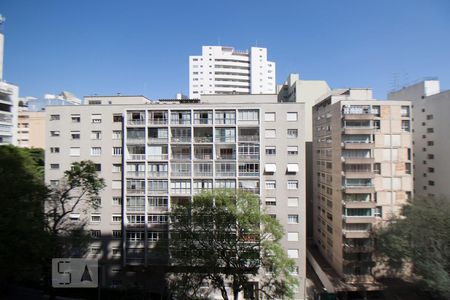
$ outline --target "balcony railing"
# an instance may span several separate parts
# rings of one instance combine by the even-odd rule
[[[148,177],[155,178],[164,178],[168,176],[168,172],[166,171],[149,171],[148,173]]]
[[[136,177],[141,178],[145,177],[145,172],[143,171],[128,171],[127,173],[127,177]]]
[[[212,124],[213,122],[212,118],[194,118],[194,124],[203,124],[201,125],[206,124],[204,125]]]
[[[147,159],[150,160],[167,160],[168,158],[168,154],[159,154],[157,155],[147,155]]]
[[[150,189],[148,190],[148,194],[152,195],[156,195],[167,194],[168,192],[168,188],[163,188],[165,189]]]
[[[127,194],[145,194],[145,189],[128,189],[127,187]]]
[[[145,210],[145,206],[143,205],[127,205],[126,207],[126,211],[129,212],[140,212]]]
[[[223,143],[234,143],[236,139],[235,140],[235,136],[228,136],[220,135],[216,135],[216,142]]]
[[[216,159],[219,160],[234,160],[236,159],[236,155],[229,155],[224,154],[217,156]]]
[[[148,143],[153,144],[166,144],[168,142],[168,138],[166,137],[161,138],[153,137],[149,137],[148,139]]]
[[[166,119],[149,119],[148,122],[149,125],[166,125],[168,124],[168,120]]]
[[[128,137],[126,141],[128,145],[129,144],[143,144],[145,143],[145,139],[144,137],[138,138],[130,138]]]
[[[127,157],[128,160],[145,160],[145,156],[147,155],[144,154],[129,154]]]
[[[239,176],[246,177],[259,177],[259,172],[239,172]]]
[[[189,125],[191,124],[191,120],[189,119],[173,119],[172,117],[171,122],[171,124],[178,125]]]
[[[211,177],[213,176],[213,172],[211,171],[198,171],[194,170],[194,176],[197,177]]]
[[[130,120],[131,119],[127,120],[127,125],[145,125],[145,119],[132,119]]]
[[[195,154],[194,157],[194,159],[199,160],[212,160],[213,158],[212,159],[212,154]]]
[[[236,175],[236,171],[216,171],[216,177],[235,177]]]
[[[189,171],[172,171],[171,174],[171,176],[176,177],[187,177],[191,176],[191,172]]]
[[[213,137],[194,137],[194,142],[197,143],[212,143],[213,141]]]
[[[190,135],[188,136],[175,136],[171,137],[171,142],[183,142],[183,143],[187,142],[191,142],[191,137]]]
[[[236,119],[234,118],[217,118],[215,119],[216,123],[217,124],[221,125],[228,124],[226,125],[231,124],[231,125],[236,123]]]
[[[239,154],[239,159],[242,160],[259,160],[259,154]]]
[[[190,155],[186,154],[188,155],[184,154],[172,154],[171,158],[177,160],[190,160],[190,158],[191,160]]]
[[[239,141],[244,142],[255,142],[259,141],[259,135],[239,135]]]
[[[171,194],[180,195],[189,195],[191,193],[191,189],[172,188],[171,189]]]

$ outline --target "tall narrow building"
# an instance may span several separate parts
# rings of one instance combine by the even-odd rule
[[[15,145],[17,142],[16,133],[17,129],[18,101],[19,89],[18,87],[3,80],[4,37],[2,29],[2,25],[5,20],[0,14],[0,145],[7,144],[11,144]]]
[[[267,48],[252,47],[248,50],[242,51],[238,51],[231,47],[219,46],[202,46],[202,55],[189,57],[189,98],[200,98],[201,95],[220,94],[273,94],[276,92],[275,75],[275,63],[267,60]]]
[[[312,253],[318,257],[317,262],[324,261],[329,268],[327,289],[331,292],[367,291],[380,289],[375,278],[377,274],[377,259],[373,253],[374,245],[372,235],[374,228],[400,212],[401,208],[412,195],[412,164],[411,107],[409,101],[377,101],[372,98],[372,91],[368,89],[337,89],[319,99],[313,109],[313,191],[314,199],[313,204],[314,240],[317,247],[312,249]]]
[[[414,190],[416,196],[442,196],[450,197],[450,186],[447,179],[450,178],[450,161],[447,156],[450,150],[450,120],[449,116],[450,108],[450,90],[440,91],[440,82],[436,79],[428,79],[415,84],[390,93],[387,98],[394,100],[411,100],[412,104],[413,122],[414,164]]]

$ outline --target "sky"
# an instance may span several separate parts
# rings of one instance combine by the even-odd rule
[[[20,86],[20,96],[42,97],[46,93],[72,92],[80,98],[89,95],[114,95],[118,93],[133,95],[144,95],[151,99],[172,98],[178,91],[188,95],[188,56],[201,54],[201,45],[226,45],[241,50],[254,46],[267,47],[269,60],[276,62],[276,81],[281,84],[290,73],[299,73],[301,78],[307,80],[326,80],[332,88],[355,87],[372,87],[376,98],[385,99],[388,91],[429,76],[437,76],[441,81],[441,90],[450,88],[450,1],[446,0],[291,0],[221,0],[126,0],[0,0],[0,13],[7,19],[2,29],[5,35],[4,80]]]

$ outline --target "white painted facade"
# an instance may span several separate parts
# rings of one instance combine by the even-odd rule
[[[447,179],[450,178],[450,161],[447,156],[450,150],[450,120],[449,116],[450,110],[450,90],[440,92],[440,81],[435,79],[432,80],[425,80],[415,84],[390,93],[387,98],[394,100],[410,100],[412,103],[412,112],[413,120],[412,125],[413,131],[412,135],[414,144],[414,188],[416,196],[450,196],[450,186]]]
[[[203,95],[216,94],[273,94],[276,92],[275,75],[275,63],[267,60],[267,48],[252,47],[248,50],[242,51],[238,51],[231,47],[219,46],[202,46],[202,55],[189,57],[189,95],[190,99],[199,98]]]

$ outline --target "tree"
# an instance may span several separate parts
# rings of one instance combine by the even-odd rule
[[[25,282],[37,282],[41,277],[43,253],[47,252],[47,236],[44,230],[44,221],[43,208],[44,200],[47,195],[47,190],[37,165],[27,150],[9,145],[0,146],[0,201],[1,205],[0,214],[0,280],[2,284]]]
[[[170,237],[168,246],[171,260],[170,285],[180,299],[192,299],[204,296],[202,286],[206,283],[214,290],[219,290],[224,300],[230,298],[226,286],[231,285],[233,298],[238,299],[239,293],[250,291],[264,294],[267,298],[292,297],[294,288],[297,282],[290,272],[294,267],[294,261],[289,259],[280,244],[283,233],[283,229],[277,220],[263,213],[260,208],[259,198],[255,195],[247,192],[225,190],[212,193],[203,193],[195,196],[193,202],[188,205],[182,205],[174,207],[171,214],[171,220]],[[271,275],[266,275],[265,272],[271,271]]]
[[[450,299],[450,199],[435,197],[430,198],[416,198],[403,208],[401,216],[393,218],[387,227],[379,229],[376,235],[377,239],[377,250],[387,257],[387,262],[389,267],[396,271],[402,271],[407,264],[412,265],[412,272],[421,278],[431,292],[446,299]]]
[[[72,163],[71,168],[64,172],[64,177],[60,180],[58,185],[51,187],[50,192],[45,204],[45,212],[46,228],[50,235],[53,249],[53,257],[59,257],[62,255],[72,255],[70,253],[88,242],[88,236],[84,230],[85,222],[81,221],[76,223],[70,221],[69,215],[81,210],[85,212],[91,209],[97,209],[100,205],[99,193],[105,186],[104,180],[98,177],[96,170],[95,165],[92,161],[82,161]]]

